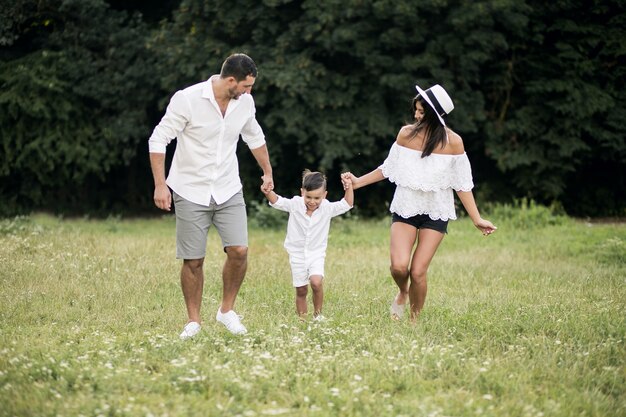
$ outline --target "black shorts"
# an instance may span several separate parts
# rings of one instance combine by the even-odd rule
[[[418,229],[422,229],[422,228],[435,230],[443,233],[447,233],[448,220],[434,220],[430,218],[427,214],[422,214],[418,215],[408,218],[404,218],[400,216],[395,213],[392,213],[392,223],[399,222],[405,223],[415,227]]]

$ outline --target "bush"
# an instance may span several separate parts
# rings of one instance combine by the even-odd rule
[[[156,85],[153,54],[146,49],[144,40],[150,32],[139,16],[113,10],[102,0],[63,1],[53,0],[38,1],[20,0],[12,3],[4,13],[6,18],[0,25],[0,45],[7,44],[10,48],[3,48],[0,64],[0,145],[3,155],[0,159],[0,216],[29,212],[34,209],[59,210],[66,206],[97,207],[109,201],[99,192],[106,184],[116,197],[121,193],[114,176],[119,168],[131,166],[140,142],[147,148],[146,139],[149,135],[148,108],[155,97]],[[123,185],[132,182],[136,176],[131,172],[125,174]]]
[[[28,230],[32,229],[33,225],[29,216],[16,216],[12,218],[0,219],[0,236],[14,234],[22,233]]]
[[[515,200],[510,204],[506,203],[502,204],[487,204],[485,211],[489,213],[487,217],[496,224],[505,224],[510,228],[524,229],[525,230],[541,227],[564,224],[568,219],[561,206],[555,203],[550,206],[545,206],[537,203],[531,199],[524,198]]]
[[[270,207],[265,201],[261,202],[254,201],[250,203],[248,211],[248,216],[252,225],[262,228],[280,229],[286,226],[288,215],[287,213]]]

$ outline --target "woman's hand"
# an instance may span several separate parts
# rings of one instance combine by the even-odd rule
[[[341,179],[344,190],[354,186],[354,180],[356,180],[355,176],[349,172],[346,172],[341,174]]]
[[[347,183],[351,183],[352,187],[356,189],[358,179],[355,175],[350,172],[346,172],[341,174],[342,183],[344,184],[344,189],[346,189],[346,185]]]
[[[491,234],[497,230],[497,227],[493,225],[490,221],[480,218],[478,221],[474,222],[475,227],[476,227],[481,231],[483,235],[487,236]]]

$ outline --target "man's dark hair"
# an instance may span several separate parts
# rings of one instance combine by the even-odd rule
[[[311,191],[316,190],[320,188],[326,189],[326,177],[322,173],[318,172],[312,172],[307,169],[303,173],[303,177],[302,188],[307,191]]]
[[[237,82],[245,80],[248,76],[257,77],[257,68],[253,60],[248,56],[242,53],[238,53],[230,56],[223,63],[220,74],[220,78],[234,77]]]

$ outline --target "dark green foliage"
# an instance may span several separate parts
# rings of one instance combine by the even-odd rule
[[[626,128],[623,123],[626,116],[626,93],[622,87],[626,74],[624,60],[626,51],[624,40],[626,21],[623,2],[601,1],[580,2],[572,1],[535,2],[529,15],[529,23],[523,32],[510,38],[510,47],[502,57],[509,69],[507,79],[501,91],[496,90],[493,101],[497,106],[487,124],[485,149],[520,192],[544,200],[561,199],[574,214],[597,213],[624,215],[624,200],[626,149]]]
[[[563,215],[562,208],[555,205],[549,207],[537,204],[535,201],[524,198],[515,200],[511,203],[501,204],[485,204],[485,210],[495,224],[503,224],[509,233],[513,233],[518,230],[525,230],[563,224],[568,221],[567,217]]]
[[[261,228],[280,229],[280,230],[285,229],[288,217],[288,213],[273,208],[268,205],[267,201],[254,201],[250,204],[249,209],[251,215],[249,219],[249,223]],[[287,198],[291,198],[291,195],[286,195]]]
[[[154,7],[148,2],[109,1],[114,10],[99,0],[17,1],[7,3],[0,9],[0,112],[2,155],[0,162],[0,193],[4,207],[48,208],[62,211],[72,197],[83,193],[82,209],[108,211],[122,203],[132,210],[148,206],[153,189],[147,159],[147,140],[173,92],[217,73],[224,58],[234,52],[245,52],[256,60],[260,73],[254,88],[258,119],[266,132],[278,191],[287,196],[298,192],[302,169],[324,170],[329,178],[329,198],[336,199],[342,195],[338,174],[345,169],[361,175],[381,164],[400,127],[411,120],[410,101],[416,92],[413,85],[442,84],[452,95],[456,108],[449,118],[449,125],[462,136],[473,166],[479,201],[507,201],[524,196],[542,203],[560,202],[568,213],[579,215],[625,215],[626,109],[624,88],[626,9],[625,1],[569,1],[315,0],[171,0]],[[361,214],[383,213],[394,186],[381,182],[357,193],[356,202]],[[248,200],[260,200],[260,171],[247,150],[240,146],[241,173]],[[121,10],[140,10],[154,30],[150,33],[140,17]]]
[[[136,153],[137,142],[150,133],[146,108],[154,98],[156,79],[153,60],[144,47],[147,29],[137,16],[112,11],[100,0],[48,1],[16,1],[4,11],[12,21],[2,28],[3,42],[10,47],[2,51],[3,60],[0,66],[0,123],[3,127],[0,137],[3,156],[0,162],[0,193],[7,198],[3,211],[23,208],[42,207],[53,210],[74,205],[94,207],[94,201],[81,201],[89,194],[99,198],[92,188],[102,188],[114,167],[131,163]]]
[[[619,122],[624,114],[623,91],[616,86],[622,79],[624,13],[617,2],[552,2],[486,1],[464,2],[421,1],[240,1],[234,10],[226,0],[206,1],[184,0],[172,23],[162,28],[155,43],[165,55],[164,88],[172,91],[218,71],[222,59],[233,51],[245,51],[259,64],[260,74],[255,90],[259,118],[266,130],[278,184],[296,189],[298,175],[304,167],[327,171],[330,177],[329,191],[333,193],[333,178],[344,168],[360,174],[379,166],[402,123],[411,119],[408,107],[416,82],[425,87],[437,82],[445,86],[454,98],[457,107],[450,117],[450,125],[462,135],[473,163],[481,197],[504,200],[514,196],[527,196],[546,202],[562,199],[571,213],[624,214],[624,129]],[[390,189],[381,183],[366,193],[358,193],[357,204],[362,208],[382,208]],[[590,181],[590,162],[603,161],[612,168],[605,182]],[[244,174],[255,186],[247,190],[257,196],[257,171],[252,160],[244,156]]]

